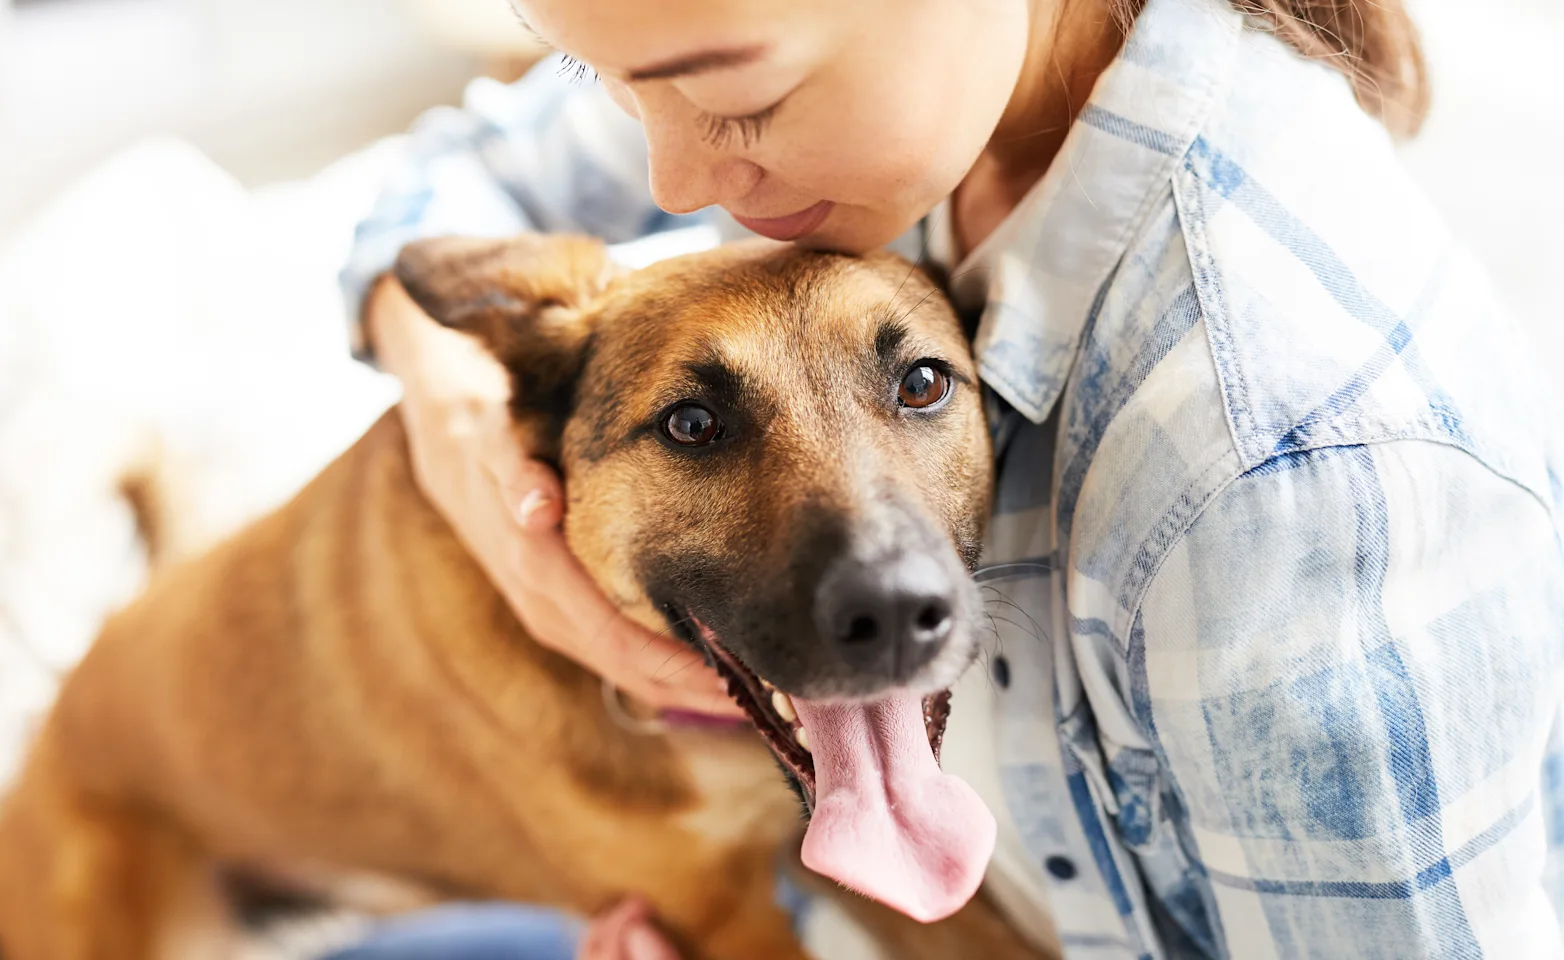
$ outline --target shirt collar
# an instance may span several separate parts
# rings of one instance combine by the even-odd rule
[[[1075,359],[1082,330],[1137,227],[1163,193],[1177,163],[1189,149],[1232,71],[1242,19],[1225,0],[1148,0],[1118,58],[1105,71],[1049,169],[1000,227],[954,273],[987,278],[986,306],[973,344],[983,380],[1028,419],[1041,424],[1062,392]]]

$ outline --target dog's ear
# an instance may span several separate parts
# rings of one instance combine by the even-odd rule
[[[533,453],[549,457],[570,403],[592,333],[592,304],[622,271],[608,257],[604,245],[596,239],[570,235],[527,234],[504,240],[447,237],[416,241],[403,249],[393,268],[393,274],[418,306],[443,325],[477,336],[508,370],[512,380],[512,405],[522,425],[533,428]]]
[[[392,273],[418,305],[441,324],[477,336],[507,367],[539,348],[546,352],[570,345],[585,334],[579,321],[582,308],[597,298],[620,271],[611,263],[601,242],[593,238],[570,235],[526,234],[504,240],[446,237],[417,241],[402,249]]]

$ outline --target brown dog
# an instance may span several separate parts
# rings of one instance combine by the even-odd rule
[[[621,275],[592,240],[530,236],[506,242],[430,241],[405,252],[397,273],[414,298],[442,323],[480,336],[514,375],[514,420],[532,448],[554,458],[568,479],[567,539],[588,570],[630,617],[679,634],[717,664],[763,734],[675,725],[651,735],[614,722],[596,677],[532,641],[414,484],[399,418],[392,412],[289,504],[196,562],[166,571],[140,600],[114,618],[65,686],[17,787],[0,808],[0,953],[7,959],[153,957],[213,945],[202,937],[227,926],[227,907],[211,879],[218,864],[296,878],[394,877],[431,899],[467,897],[524,900],[594,914],[628,893],[646,896],[688,957],[763,960],[803,956],[772,896],[776,854],[798,817],[772,762],[778,760],[815,814],[802,856],[812,866],[926,919],[949,914],[972,893],[992,842],[992,823],[964,786],[934,769],[947,688],[973,656],[977,602],[964,566],[975,561],[990,485],[989,449],[969,354],[957,320],[927,281],[890,256],[859,260],[759,246],[726,248]],[[1031,957],[977,900],[926,942],[970,944],[963,957]],[[855,899],[851,907],[909,957],[928,955],[890,912]]]

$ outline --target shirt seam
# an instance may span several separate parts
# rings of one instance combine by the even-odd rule
[[[1387,446],[1402,443],[1426,443],[1457,450],[1487,473],[1517,488],[1540,507],[1550,523],[1555,519],[1553,510],[1547,499],[1521,480],[1494,466],[1476,452],[1447,438],[1402,432],[1371,436],[1356,440],[1324,442],[1291,449],[1271,455],[1251,466],[1247,466],[1222,481],[1200,500],[1176,534],[1167,541],[1147,576],[1143,578],[1131,604],[1127,605],[1123,635],[1128,637],[1134,621],[1139,615],[1145,596],[1169,556],[1215,500],[1237,481],[1282,458],[1334,449]],[[1208,475],[1226,456],[1225,451],[1223,456],[1204,469],[1187,489],[1198,489],[1198,480]]]

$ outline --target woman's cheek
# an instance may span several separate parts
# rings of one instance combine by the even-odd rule
[[[872,121],[860,125],[836,141],[835,150],[840,160],[837,168],[843,175],[851,171],[856,188],[878,194],[904,190],[953,189],[956,181],[945,182],[964,173],[966,166],[953,163],[949,153],[950,137],[948,132],[926,122],[913,109],[907,119],[892,119],[892,112],[882,112]],[[864,197],[870,206],[881,206],[888,196],[881,196],[881,203],[875,203],[873,197]]]
[[[875,159],[876,175],[910,187],[916,184],[937,186],[944,192],[952,190],[983,148],[985,137],[974,137],[972,111],[938,87],[932,78],[923,76],[903,76],[900,83],[887,83],[883,76],[860,88],[863,92],[849,113],[856,119],[842,139],[845,153],[848,142],[859,156]]]

